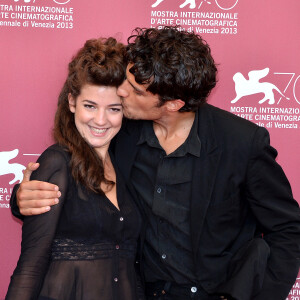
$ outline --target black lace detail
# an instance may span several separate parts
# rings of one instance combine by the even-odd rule
[[[134,259],[136,251],[136,244],[125,243],[117,244],[109,243],[87,244],[83,244],[70,239],[54,239],[52,246],[52,254],[51,256],[52,260],[93,260],[97,259],[110,258],[116,255],[116,253],[121,257]]]

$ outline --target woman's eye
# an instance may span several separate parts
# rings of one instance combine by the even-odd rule
[[[123,109],[119,108],[111,108],[111,111],[115,112],[119,112]]]
[[[90,109],[94,109],[95,108],[94,105],[84,104],[84,107]]]

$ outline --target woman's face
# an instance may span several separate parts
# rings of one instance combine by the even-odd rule
[[[121,127],[123,114],[123,110],[120,98],[116,93],[117,88],[113,87],[86,84],[82,87],[80,95],[75,99],[69,94],[68,101],[69,99],[69,106],[70,110],[74,115],[75,122],[77,129],[83,138],[95,149],[99,156],[103,158],[107,151],[111,140],[117,134]]]

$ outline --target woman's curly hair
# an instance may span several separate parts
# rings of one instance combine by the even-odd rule
[[[124,45],[118,42],[113,38],[104,39],[104,38],[86,40],[84,45],[72,59],[68,67],[68,76],[60,93],[58,101],[58,107],[56,112],[53,133],[55,141],[66,148],[71,153],[71,169],[73,178],[91,190],[98,193],[103,193],[100,187],[101,181],[113,186],[113,182],[107,180],[104,175],[103,161],[98,157],[96,152],[84,139],[77,130],[74,119],[74,114],[69,110],[68,96],[70,93],[75,100],[79,94],[83,86],[87,84],[117,87],[122,84],[125,77],[126,65],[125,59],[126,53],[126,49]]]
[[[198,109],[201,104],[205,103],[210,92],[216,85],[216,78],[217,68],[208,45],[200,36],[192,32],[182,31],[180,28],[167,26],[162,29],[150,28],[136,28],[134,34],[128,38],[127,55],[128,61],[133,64],[129,71],[134,75],[137,83],[142,84],[149,84],[147,90],[154,94],[159,94],[162,106],[167,100],[180,99],[186,103],[179,111],[194,111]]]

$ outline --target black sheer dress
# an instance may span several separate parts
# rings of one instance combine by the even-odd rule
[[[59,186],[62,194],[59,204],[52,207],[50,211],[42,215],[25,217],[22,232],[22,241],[21,254],[16,268],[11,278],[6,300],[31,300],[36,299],[43,300],[108,300],[117,299],[128,300],[143,299],[141,291],[138,287],[134,264],[135,260],[137,241],[141,226],[141,218],[135,205],[116,167],[117,183],[117,197],[120,210],[115,207],[107,197],[89,191],[84,187],[75,183],[71,175],[69,165],[70,155],[58,145],[52,145],[39,157],[40,167],[32,175],[31,179],[51,182]]]

